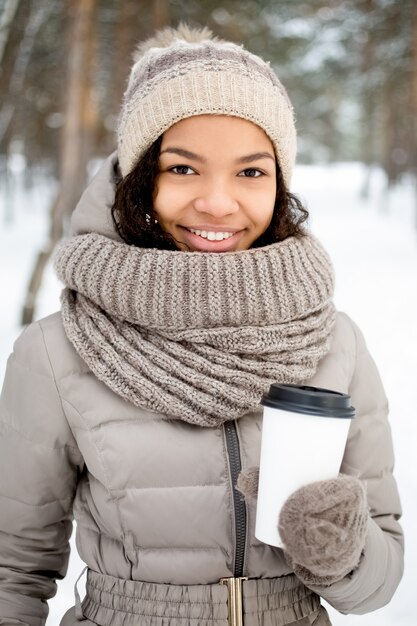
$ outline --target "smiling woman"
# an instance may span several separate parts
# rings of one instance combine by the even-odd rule
[[[208,31],[182,27],[162,31],[138,48],[121,112],[116,153],[110,156],[85,192],[72,217],[72,236],[57,249],[55,267],[64,285],[61,311],[30,326],[20,337],[9,360],[0,406],[0,624],[44,625],[47,613],[46,600],[55,593],[55,580],[65,575],[72,518],[77,520],[77,547],[88,568],[86,597],[67,612],[60,626],[189,626],[233,626],[329,626],[321,596],[342,612],[366,613],[387,603],[401,578],[403,550],[398,494],[392,472],[393,457],[385,394],[359,329],[347,316],[334,310],[332,264],[322,245],[304,227],[307,212],[289,190],[297,145],[292,107],[283,86],[268,64],[233,43],[218,40]],[[309,484],[289,496],[274,522],[284,540],[281,548],[262,542],[255,535],[257,483],[262,423],[261,399],[272,383],[311,386],[349,394],[356,409],[343,455],[340,476]],[[294,462],[306,465],[299,443],[280,442]],[[289,476],[287,468],[272,479],[284,484]]]
[[[193,251],[222,252],[248,249],[265,232],[271,221],[275,205],[276,191],[276,168],[273,144],[262,129],[247,120],[234,117],[204,115],[185,119],[175,124],[163,134],[160,158],[160,172],[157,180],[154,209],[162,229],[174,239],[179,249]]]
[[[148,148],[130,173],[119,180],[112,209],[115,227],[124,242],[142,247],[221,252],[264,246],[294,236],[302,236],[304,232],[302,224],[308,219],[308,213],[296,196],[289,192],[276,158],[274,146],[265,132],[257,125],[240,117],[211,114],[190,117],[174,124]],[[185,231],[199,231],[198,237],[190,237]],[[198,180],[180,180],[191,176]],[[239,213],[240,217],[232,217],[232,213]],[[244,225],[244,212],[248,221]],[[184,221],[174,222],[179,217]],[[227,237],[233,241],[224,242]]]

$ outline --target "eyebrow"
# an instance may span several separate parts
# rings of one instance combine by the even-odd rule
[[[165,153],[170,153],[177,154],[186,158],[205,163],[205,159],[197,154],[187,150],[177,147],[168,147],[160,152],[160,156],[161,155]]]
[[[267,152],[257,152],[257,153],[246,155],[241,157],[236,161],[239,163],[249,163],[258,160],[266,158],[268,158],[274,161],[275,163],[275,158],[271,153]]]
[[[163,150],[162,150],[160,154],[169,153],[176,154],[180,156],[200,162],[205,163],[206,159],[199,155],[188,150],[178,147],[169,147]],[[254,161],[267,158],[273,160],[275,163],[275,157],[271,153],[267,152],[258,152],[256,153],[250,154],[240,157],[235,161],[238,163],[250,163]]]

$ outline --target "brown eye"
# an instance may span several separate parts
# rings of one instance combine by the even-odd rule
[[[264,173],[259,170],[254,168],[247,168],[240,173],[239,176],[246,177],[256,178],[262,176],[263,174]]]
[[[195,174],[195,172],[191,167],[183,165],[178,165],[180,166],[175,166],[171,168],[169,170],[175,174],[182,175],[186,175]]]

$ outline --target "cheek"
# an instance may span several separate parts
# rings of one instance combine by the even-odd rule
[[[169,187],[163,180],[159,180],[157,183],[153,199],[153,208],[158,217],[162,219],[166,219],[169,215],[169,208],[170,204],[169,202],[170,196],[172,200],[172,194],[170,194]]]
[[[269,225],[272,219],[275,207],[275,203],[276,199],[275,190],[267,190],[260,199],[256,208],[255,218],[260,229],[265,230]]]
[[[187,203],[187,194],[185,189],[182,189],[180,185],[171,184],[171,183],[162,177],[157,186],[153,202],[153,207],[155,212],[159,217],[161,221],[169,222],[175,220],[180,214]]]

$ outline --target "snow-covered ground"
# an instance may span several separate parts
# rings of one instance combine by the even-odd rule
[[[343,616],[330,609],[334,626],[414,626],[417,622],[414,606],[415,577],[412,573],[417,564],[417,483],[416,454],[417,430],[415,389],[417,377],[417,233],[415,225],[415,202],[413,187],[405,183],[387,196],[381,174],[375,171],[371,181],[371,195],[367,201],[361,200],[359,194],[364,172],[361,166],[353,164],[338,164],[328,167],[297,167],[293,188],[306,202],[310,211],[313,232],[321,238],[331,255],[336,269],[336,305],[354,318],[363,330],[369,347],[378,365],[390,400],[392,428],[396,453],[396,474],[404,509],[403,525],[406,535],[406,565],[404,577],[394,598],[387,607],[366,616]],[[2,380],[6,361],[14,339],[20,331],[18,321],[23,298],[34,256],[45,239],[47,210],[53,189],[42,181],[30,193],[20,190],[16,197],[15,218],[10,226],[1,223],[6,199],[0,190],[0,291],[1,295],[0,320],[0,380]],[[58,594],[50,603],[49,626],[58,625],[62,615],[73,603],[73,584],[84,566],[73,549],[68,575],[58,586]],[[48,269],[42,290],[36,317],[41,317],[55,311],[59,305],[59,286],[52,271]]]

